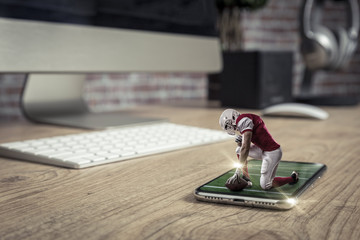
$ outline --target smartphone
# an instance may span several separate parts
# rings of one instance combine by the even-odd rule
[[[290,209],[295,206],[301,194],[313,184],[326,170],[326,165],[319,163],[280,161],[277,171],[276,177],[289,177],[294,170],[299,173],[299,181],[295,184],[291,185],[287,184],[280,187],[263,190],[260,186],[260,172],[262,160],[248,160],[248,166],[250,178],[253,184],[252,187],[248,187],[240,191],[232,191],[225,187],[226,180],[232,176],[236,169],[232,169],[216,178],[195,189],[194,195],[197,200],[217,203],[221,203],[255,207],[259,207],[284,210],[286,209]]]

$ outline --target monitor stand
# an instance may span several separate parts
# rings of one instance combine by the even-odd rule
[[[164,120],[152,118],[144,118],[136,115],[130,111],[109,112],[101,113],[96,113],[90,112],[86,104],[83,99],[83,92],[86,74],[42,74],[28,74],[24,86],[21,98],[21,108],[23,113],[26,118],[32,121],[42,123],[89,129],[101,129],[114,127],[118,127],[126,125],[135,125],[144,123],[164,121]]]

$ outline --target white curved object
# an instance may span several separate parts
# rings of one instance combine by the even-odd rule
[[[330,115],[325,111],[317,107],[311,105],[298,103],[284,103],[282,104],[274,105],[266,108],[262,110],[262,115],[284,114],[295,114],[299,116],[303,116],[310,117],[318,119],[323,120],[327,119]]]

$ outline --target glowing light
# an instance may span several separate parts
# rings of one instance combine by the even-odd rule
[[[242,168],[242,164],[241,164],[238,162],[234,162],[234,167],[237,168]]]
[[[287,199],[287,202],[292,205],[295,205],[297,202],[298,201],[294,198],[291,198]]]

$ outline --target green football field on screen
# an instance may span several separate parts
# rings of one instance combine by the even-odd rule
[[[292,196],[302,186],[315,174],[324,166],[323,164],[313,163],[305,163],[284,161],[280,161],[276,174],[276,177],[289,177],[294,170],[299,173],[299,180],[297,184],[291,185],[287,184],[277,188],[273,188],[269,190],[263,190],[260,186],[260,176],[261,162],[263,161],[257,160],[248,160],[248,167],[250,178],[253,184],[252,188],[246,188],[241,191],[237,192],[232,191],[226,188],[225,185],[226,180],[234,174],[235,168],[215,179],[200,187],[200,190],[207,192],[222,193],[229,194],[229,193],[237,195],[253,197],[261,197],[277,199],[281,199]]]

